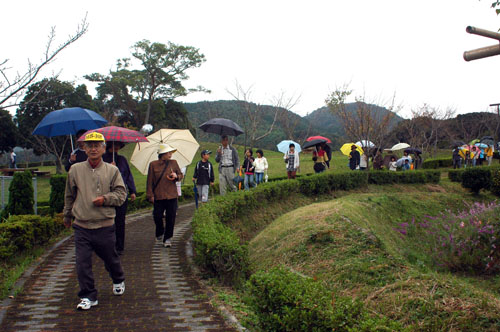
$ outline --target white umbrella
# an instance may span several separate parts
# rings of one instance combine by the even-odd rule
[[[389,150],[391,150],[393,151],[405,149],[410,147],[410,145],[406,143],[399,143],[395,145]]]
[[[142,174],[146,175],[151,161],[158,160],[158,156],[157,152],[160,144],[167,144],[176,149],[177,150],[172,156],[172,160],[176,160],[180,168],[183,168],[191,163],[199,147],[198,143],[192,135],[190,131],[186,129],[162,129],[146,137],[149,142],[137,144],[131,158],[131,162]]]
[[[362,147],[366,147],[371,148],[375,147],[375,144],[372,142],[368,140],[361,140],[363,141],[359,141],[355,143],[357,145]]]

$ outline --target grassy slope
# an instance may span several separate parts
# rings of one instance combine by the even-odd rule
[[[500,329],[500,301],[498,279],[483,279],[436,272],[424,264],[425,258],[422,254],[414,251],[411,243],[407,243],[393,229],[399,222],[408,221],[414,216],[433,215],[447,208],[460,208],[463,199],[472,199],[457,186],[445,182],[444,186],[397,186],[371,187],[367,191],[346,195],[338,199],[314,204],[294,210],[278,218],[261,232],[249,244],[253,270],[267,269],[278,264],[286,265],[294,270],[322,281],[334,292],[361,298],[372,312],[400,321],[413,330],[431,331],[454,330],[496,331]]]

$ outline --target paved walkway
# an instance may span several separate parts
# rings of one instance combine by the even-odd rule
[[[150,212],[131,216],[127,218],[125,249],[122,261],[126,279],[126,290],[123,296],[113,296],[112,291],[112,282],[104,268],[102,261],[94,255],[94,274],[98,291],[99,305],[87,311],[76,311],[78,286],[74,262],[74,250],[73,239],[66,241],[50,254],[46,260],[38,266],[25,283],[23,292],[12,301],[0,326],[1,332],[14,331],[18,332],[27,331],[89,331],[93,332],[118,331],[234,331],[209,303],[197,280],[193,276],[187,263],[186,245],[191,233],[190,223],[194,207],[189,205],[179,208],[172,248],[166,248],[154,242],[154,223]]]

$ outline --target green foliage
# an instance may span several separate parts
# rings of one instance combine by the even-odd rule
[[[350,190],[361,187],[366,186],[368,182],[368,172],[348,171],[346,172],[338,173],[326,172],[297,179],[300,188],[300,192],[308,196],[326,194],[338,190]]]
[[[422,166],[423,169],[434,169],[447,167],[451,167],[453,166],[453,162],[452,158],[437,158],[435,159],[427,159],[423,161]]]
[[[448,171],[448,178],[453,182],[462,182],[462,177],[465,170],[466,169],[454,169]]]
[[[18,215],[11,216],[4,222],[0,224],[0,260],[6,260],[10,258],[15,254],[33,248],[34,245],[40,245],[49,241],[52,237],[60,232],[64,227],[61,217],[54,218],[50,217],[44,217],[33,215]]]
[[[34,207],[33,209],[34,202],[34,191],[33,189],[31,172],[27,171],[22,172],[17,172],[14,174],[13,179],[9,187],[9,201],[7,205],[2,213],[2,218],[4,219],[11,215],[34,214]]]
[[[491,176],[490,191],[495,195],[500,196],[500,169],[496,168],[491,170]]]
[[[440,171],[423,171],[419,170],[417,171],[407,171],[403,172],[385,171],[369,171],[368,183],[373,184],[383,185],[388,184],[396,184],[400,183],[404,184],[419,183],[439,183],[440,179]]]
[[[270,272],[259,271],[251,277],[247,284],[248,295],[246,301],[257,315],[259,326],[265,331],[385,331],[401,330],[400,326],[383,319],[366,318],[363,305],[360,301],[353,300],[349,298],[334,296],[320,283],[282,268],[273,268]]]
[[[64,207],[64,201],[66,181],[67,175],[55,175],[50,178],[51,191],[49,200],[50,206],[50,212],[53,214],[62,212]]]
[[[17,128],[14,123],[11,115],[8,111],[4,109],[0,109],[0,152],[3,153],[7,152],[14,148],[17,144]]]
[[[465,170],[462,175],[462,186],[467,189],[476,194],[480,194],[479,193],[481,189],[489,189],[491,180],[491,172],[490,168],[480,167],[472,167]]]

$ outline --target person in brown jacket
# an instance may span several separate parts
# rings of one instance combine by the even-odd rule
[[[67,179],[65,192],[64,223],[66,227],[70,227],[73,221],[77,275],[80,288],[78,295],[81,300],[76,309],[87,310],[98,304],[97,293],[92,272],[92,255],[94,251],[103,260],[113,282],[113,295],[121,295],[125,292],[124,275],[120,260],[115,248],[115,227],[114,222],[116,206],[121,206],[127,197],[126,189],[120,172],[116,166],[106,163],[102,159],[105,149],[105,142],[103,134],[93,132],[86,135],[84,141],[84,148],[88,157],[87,161],[74,164],[69,171]]]
[[[148,169],[146,195],[147,199],[152,202],[154,206],[153,211],[153,215],[156,228],[156,240],[163,243],[164,247],[171,247],[171,241],[174,231],[175,221],[177,209],[177,199],[178,195],[176,182],[182,179],[183,175],[176,161],[171,159],[176,150],[167,144],[160,144],[158,151],[158,160],[151,162]],[[165,226],[162,220],[165,214]]]

